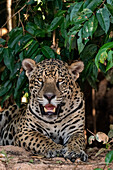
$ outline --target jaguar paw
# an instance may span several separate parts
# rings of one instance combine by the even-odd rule
[[[75,151],[70,151],[72,152],[67,151],[64,155],[65,160],[66,159],[68,159],[72,162],[76,162],[74,161],[78,158],[82,159],[81,160],[81,161],[86,162],[88,158],[88,156],[84,151],[80,151],[80,153],[76,153]]]

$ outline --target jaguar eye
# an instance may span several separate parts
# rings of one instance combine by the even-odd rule
[[[40,82],[43,82],[43,79],[42,78],[38,78],[39,83]]]
[[[60,78],[58,80],[59,83],[63,83],[64,79]]]

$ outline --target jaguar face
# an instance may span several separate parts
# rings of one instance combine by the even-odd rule
[[[32,108],[32,110],[40,116],[46,117],[48,119],[56,119],[59,115],[60,114],[62,105],[64,105],[69,94],[73,93],[73,87],[76,79],[78,78],[79,74],[83,69],[83,64],[82,62],[78,62],[74,63],[70,66],[62,61],[53,59],[47,60],[45,60],[37,64],[36,64],[34,60],[29,59],[25,59],[22,64],[24,69],[26,70],[26,75],[28,76],[29,82],[29,87],[31,95],[30,103]]]

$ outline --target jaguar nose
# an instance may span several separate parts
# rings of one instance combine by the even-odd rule
[[[51,100],[54,98],[55,98],[56,95],[52,93],[46,93],[45,92],[44,97],[50,101]]]

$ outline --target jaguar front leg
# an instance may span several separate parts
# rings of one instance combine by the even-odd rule
[[[62,145],[58,144],[57,144],[54,142],[49,138],[35,131],[29,131],[31,130],[27,131],[23,132],[23,131],[18,133],[15,138],[15,145],[18,146],[24,147],[26,150],[30,150],[33,154],[41,154],[48,158],[52,158],[57,156],[57,155],[61,156],[62,154],[62,147],[63,149]]]
[[[64,147],[63,152],[64,157],[67,159],[69,159],[73,162],[75,162],[76,159],[79,158],[83,161],[85,161],[83,162],[87,161],[88,157],[86,153],[84,151],[85,147],[85,143],[84,134],[78,133],[76,133],[72,135],[69,139],[67,143]]]

